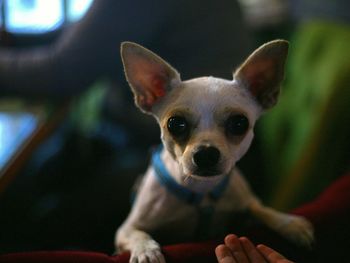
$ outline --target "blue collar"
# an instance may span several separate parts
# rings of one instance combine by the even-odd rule
[[[174,178],[170,175],[163,162],[161,159],[161,155],[162,147],[158,147],[153,153],[152,158],[152,164],[155,171],[155,174],[160,183],[178,198],[190,204],[199,205],[205,196],[205,194],[197,193],[183,186],[176,182]],[[215,201],[219,199],[222,195],[228,184],[229,176],[225,176],[225,178],[209,193],[209,197]]]

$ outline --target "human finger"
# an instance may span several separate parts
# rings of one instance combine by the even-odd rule
[[[254,245],[249,239],[245,237],[240,237],[242,238],[239,238],[241,244],[247,256],[251,263],[267,263],[267,262],[260,252],[257,249]]]
[[[232,254],[237,262],[240,263],[249,263],[249,261],[245,252],[237,236],[233,234],[232,234],[225,236],[225,242],[226,246],[230,249]]]
[[[215,250],[215,252],[217,259],[219,263],[238,263],[234,258],[231,252],[231,251],[226,245],[222,244],[218,246],[217,246]]]
[[[269,263],[292,263],[294,262],[287,259],[282,255],[276,251],[265,245],[261,244],[257,246],[257,248]]]

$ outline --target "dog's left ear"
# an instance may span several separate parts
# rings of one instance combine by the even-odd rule
[[[241,83],[244,87],[248,88],[251,93],[262,107],[264,109],[270,108],[276,104],[280,90],[280,86],[284,76],[284,67],[288,52],[288,42],[284,40],[274,40],[263,45],[253,52],[234,74],[234,78]]]
[[[126,77],[134,94],[136,105],[143,111],[150,114],[153,106],[173,87],[178,85],[181,82],[179,73],[166,62],[158,56],[149,50],[135,43],[129,42],[123,42],[121,46],[121,54]]]

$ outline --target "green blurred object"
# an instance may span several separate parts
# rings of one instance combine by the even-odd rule
[[[107,80],[100,80],[95,83],[84,92],[77,97],[72,101],[71,106],[70,120],[74,127],[80,134],[89,135],[94,132],[99,123],[101,119],[101,114],[102,104],[109,84]]]
[[[287,68],[286,78],[278,105],[262,119],[262,133],[260,134],[265,158],[264,162],[266,173],[270,204],[280,209],[289,209],[314,197],[340,174],[349,168],[350,154],[350,56],[349,48],[350,42],[350,27],[346,25],[320,21],[313,21],[299,25],[291,39],[291,45]]]

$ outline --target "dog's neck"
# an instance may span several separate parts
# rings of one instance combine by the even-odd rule
[[[161,154],[161,158],[167,170],[177,183],[187,188],[192,191],[199,193],[205,194],[211,192],[227,175],[221,175],[213,177],[203,177],[191,175],[185,175],[182,170],[179,164],[167,150],[164,147]]]

